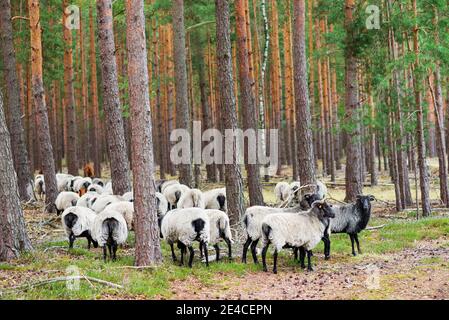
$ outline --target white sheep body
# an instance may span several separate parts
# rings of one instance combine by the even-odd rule
[[[45,185],[44,176],[40,175],[37,175],[34,182],[34,189],[38,196],[39,196],[41,200],[45,194]]]
[[[177,208],[182,209],[195,207],[205,209],[205,204],[204,195],[201,190],[197,189],[190,189],[184,192],[183,192],[177,204]]]
[[[70,179],[74,178],[73,177],[72,175],[62,173],[58,173],[57,175],[56,173],[56,179],[58,192],[69,191],[71,191],[67,189],[67,187],[69,183]]]
[[[205,206],[206,209],[212,209],[221,210],[227,212],[226,190],[226,188],[220,188],[218,189],[214,189],[204,192]],[[220,204],[219,197],[223,197],[221,198],[224,199],[224,204],[222,207]]]
[[[94,192],[98,194],[103,194],[104,190],[103,187],[97,184],[92,184],[87,188],[87,192]]]
[[[99,196],[99,194],[95,192],[90,192],[90,191],[88,192],[79,198],[76,204],[77,207],[81,207],[90,208],[89,204],[92,199]]]
[[[158,204],[157,208],[158,216],[163,216],[167,213],[168,209],[168,202],[164,195],[158,192],[156,192],[156,196],[159,201]]]
[[[124,218],[126,222],[129,231],[135,230],[134,229],[134,204],[128,201],[122,201],[120,202],[116,202],[109,205],[103,210],[108,211],[115,211],[121,213]]]
[[[107,228],[104,223],[106,219],[113,219],[118,222],[118,226],[113,230],[112,237],[113,239],[118,245],[123,244],[126,242],[128,235],[128,230],[126,222],[122,214],[116,211],[110,210],[105,210],[98,214],[95,218],[92,231],[92,236],[94,240],[98,242],[98,245],[102,247],[106,245],[108,240],[109,234]]]
[[[70,207],[65,209],[61,217],[62,224],[65,232],[68,237],[73,233],[77,237],[87,231],[91,232],[96,215],[97,214],[90,209],[83,207]],[[70,213],[75,214],[78,218],[74,226],[70,229],[66,224],[65,218]]]
[[[103,189],[103,194],[113,195],[113,191],[112,182],[110,181],[108,182],[107,182]]]
[[[219,210],[211,209],[205,211],[209,218],[210,230],[210,235],[209,244],[214,245],[218,243],[222,240],[224,240],[222,236],[223,234],[227,238],[232,242],[232,235],[230,227],[230,223],[229,218],[225,212]]]
[[[132,201],[134,200],[134,196],[133,191],[129,191],[131,192],[128,192],[124,194],[122,195],[124,196],[122,196],[125,201],[133,202]]]
[[[91,203],[90,208],[96,212],[99,213],[103,211],[109,204],[117,202],[123,201],[123,198],[120,196],[111,195],[107,195],[101,194],[103,195],[98,196],[94,202],[92,198],[90,202]]]
[[[55,205],[58,212],[59,213],[63,212],[65,210],[70,207],[75,206],[80,197],[77,193],[71,192],[62,192],[60,193],[59,193],[55,201]]]
[[[166,198],[172,208],[175,208],[179,200],[182,196],[182,194],[189,190],[190,190],[190,188],[182,184],[177,183],[179,184],[172,184],[166,187],[162,193]],[[179,198],[177,198],[177,195],[179,195]]]
[[[163,193],[166,188],[171,185],[178,184],[180,184],[179,181],[175,180],[167,180],[169,181],[164,181],[160,186],[160,192]]]
[[[79,193],[82,189],[86,189],[87,192],[87,188],[92,184],[92,179],[88,177],[83,177],[85,178],[80,178],[75,180],[73,186],[73,191]]]
[[[288,199],[290,189],[289,186],[290,185],[286,182],[280,182],[278,183],[277,183],[274,189],[274,192],[276,197],[276,201],[278,202],[282,202]]]

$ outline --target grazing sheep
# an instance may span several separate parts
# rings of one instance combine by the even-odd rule
[[[371,201],[375,200],[374,196],[370,195],[365,196],[363,195],[358,195],[355,203],[341,206],[334,206],[335,218],[331,220],[330,229],[330,233],[345,233],[349,235],[352,247],[352,254],[356,256],[354,245],[354,242],[356,242],[358,253],[361,254],[361,251],[358,238],[358,233],[365,229],[369,221],[371,213]]]
[[[177,208],[182,209],[195,207],[205,209],[205,206],[204,195],[201,190],[197,189],[190,189],[188,190],[182,194],[177,204]]]
[[[60,193],[59,193],[55,201],[55,204],[58,217],[65,210],[70,207],[75,206],[76,206],[77,202],[80,198],[78,194],[73,192],[62,192]]]
[[[87,208],[81,207],[70,207],[65,209],[61,217],[62,224],[64,228],[65,232],[69,239],[69,248],[73,248],[73,246],[75,239],[83,237],[87,238],[88,244],[88,249],[90,249],[92,242],[95,249],[98,247],[98,243],[92,239],[92,235],[91,233],[93,225],[96,215],[93,211]]]
[[[87,192],[87,193],[80,197],[77,202],[76,205],[78,207],[83,207],[91,209],[90,208],[90,201],[95,198],[99,196],[99,194],[94,192]]]
[[[92,184],[88,186],[87,191],[88,192],[93,192],[99,194],[103,194],[104,189],[103,188],[103,187],[97,184]]]
[[[90,203],[90,208],[96,212],[99,213],[103,211],[109,204],[117,202],[123,201],[123,198],[121,196],[109,195],[101,195],[96,198],[91,200]]]
[[[70,192],[75,192],[75,184],[77,180],[82,179],[84,179],[80,176],[71,176],[73,177],[69,177],[66,181],[66,186],[64,190]]]
[[[166,198],[169,203],[170,207],[170,210],[173,209],[177,208],[177,204],[181,197],[183,193],[184,193],[188,190],[190,190],[190,188],[182,184],[176,183],[174,183],[169,185],[163,189],[162,193]]]
[[[307,253],[309,271],[313,270],[311,263],[312,249],[321,241],[330,222],[335,215],[331,207],[324,201],[317,201],[312,204],[312,208],[309,211],[301,213],[279,213],[268,215],[262,220],[263,248],[262,252],[263,270],[267,273],[266,255],[269,245],[272,243],[275,248],[273,256],[274,262],[273,272],[277,274],[277,262],[278,252],[286,247],[300,249],[300,259],[301,267],[305,268],[304,258]]]
[[[160,192],[160,193],[164,193],[164,191],[168,186],[176,184],[180,184],[179,181],[175,180],[167,180],[169,181],[163,180],[158,180],[156,183],[156,190]]]
[[[85,193],[86,193],[89,187],[92,183],[92,180],[89,178],[81,178],[75,180],[73,186],[73,191],[79,193],[80,197],[81,196]]]
[[[251,251],[254,262],[256,265],[258,262],[257,255],[256,251],[257,245],[262,235],[261,229],[262,221],[267,215],[280,212],[285,213],[296,213],[307,210],[311,207],[312,203],[316,200],[316,195],[314,195],[302,200],[300,205],[290,208],[278,208],[262,206],[254,206],[246,209],[245,213],[242,220],[247,236],[247,239],[243,247],[242,262],[246,263],[247,252],[249,247],[251,246]]]
[[[69,191],[67,187],[69,183],[69,180],[73,178],[73,176],[68,174],[58,173],[56,176],[57,186],[58,192]]]
[[[128,201],[121,201],[119,202],[115,202],[111,204],[110,204],[103,210],[107,211],[109,210],[119,212],[124,218],[127,224],[128,230],[133,232],[134,228],[134,204]]]
[[[107,259],[107,250],[108,248],[110,257],[114,262],[116,259],[116,254],[118,246],[125,243],[128,237],[128,230],[126,222],[122,214],[116,211],[110,210],[105,210],[98,214],[95,218],[92,231],[92,236],[95,241],[97,241],[99,246],[103,248],[103,256],[105,263]]]
[[[218,188],[220,189],[215,189],[207,191],[204,193],[205,203],[205,208],[208,209],[213,209],[220,210],[226,212],[227,212],[226,190],[226,188]]]
[[[45,187],[44,176],[40,175],[39,175],[35,177],[34,186],[35,191],[41,201],[42,200],[45,194]]]
[[[280,182],[276,184],[274,191],[276,197],[276,201],[279,203],[279,202],[283,202],[287,200],[289,195],[289,189],[290,191],[289,184],[286,182]]]
[[[220,210],[212,209],[210,210],[205,210],[205,211],[209,218],[210,228],[210,235],[209,244],[215,248],[216,252],[216,261],[219,261],[220,257],[220,250],[218,244],[221,240],[225,241],[228,247],[228,258],[232,260],[232,249],[231,244],[233,243],[231,230],[230,225],[229,218],[226,213]]]
[[[123,194],[122,198],[123,196],[124,200],[130,202],[134,202],[134,196],[132,191],[131,191],[129,192],[128,192],[124,194]]]
[[[100,186],[103,187],[105,186],[105,184],[103,180],[99,178],[94,178],[92,181],[92,183]]]
[[[192,245],[194,241],[198,241],[200,244],[200,248],[204,248],[204,252],[207,266],[208,266],[208,252],[207,247],[210,237],[210,229],[209,218],[204,209],[196,208],[190,208],[186,209],[177,209],[168,212],[165,216],[161,217],[161,232],[163,237],[171,247],[172,256],[173,262],[177,261],[173,246],[176,242],[181,252],[181,265],[183,265],[184,256],[187,252],[188,247],[190,254],[188,266],[192,267],[194,252]]]

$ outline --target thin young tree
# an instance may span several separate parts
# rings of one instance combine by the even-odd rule
[[[132,149],[131,154],[133,166],[133,188],[135,199],[134,204],[136,219],[135,227],[136,239],[136,266],[142,266],[151,265],[162,261],[162,257],[160,245],[154,179],[154,163],[149,88],[145,27],[144,6],[143,0],[126,0],[126,39],[128,63],[129,91],[131,118],[131,139]]]
[[[306,185],[315,183],[315,177],[314,154],[312,137],[311,118],[311,114],[309,102],[309,95],[307,79],[306,53],[305,34],[305,0],[293,0],[293,42],[294,86],[296,114],[297,155],[299,165],[298,170],[300,181],[302,185]]]
[[[174,0],[173,3],[172,13],[173,17],[173,33],[174,39],[173,43],[174,51],[175,85],[176,107],[176,124],[177,128],[186,130],[191,134],[190,111],[188,97],[188,86],[186,60],[186,44],[184,18],[184,0]],[[184,163],[179,166],[179,178],[180,182],[188,186],[191,186],[193,181],[191,161],[192,159],[191,150],[189,147],[189,154],[182,156],[189,159],[188,163]]]
[[[106,119],[105,128],[108,132],[107,139],[111,169],[111,175],[114,194],[123,194],[131,190],[131,186],[129,178],[129,165],[124,134],[124,128],[119,95],[117,68],[115,53],[115,48],[113,28],[113,23],[112,4],[111,0],[97,0],[98,39],[101,65],[103,96],[103,106],[104,114]]]
[[[248,47],[246,43],[248,40],[246,32],[245,9],[244,0],[236,0],[235,3],[236,28],[237,38],[237,46],[239,66],[239,71],[240,89],[242,109],[242,114],[244,129],[246,130],[250,129],[255,130],[257,127],[255,113],[255,100],[252,88],[253,79],[251,77],[249,64]],[[256,164],[251,164],[247,163],[246,165],[250,202],[250,206],[263,204],[263,197],[260,182],[260,177],[259,166]]]
[[[28,0],[29,7],[31,51],[31,78],[32,96],[34,103],[37,121],[37,132],[39,143],[39,147],[42,160],[42,169],[44,174],[46,193],[46,210],[51,213],[55,210],[54,205],[57,195],[57,188],[53,150],[51,142],[47,109],[43,82],[42,57],[42,49],[40,15],[39,0]]]
[[[230,19],[229,0],[216,0],[216,23],[217,45],[217,57],[218,75],[217,79],[220,97],[222,104],[221,120],[225,129],[231,129],[235,130],[237,127],[237,114],[235,106],[236,101],[233,88],[234,88],[233,69],[232,63],[230,25]],[[238,165],[236,157],[237,153],[235,141],[231,144],[227,145],[226,154],[232,154],[232,163],[226,163],[225,168],[225,181],[228,204],[228,212],[231,220],[231,224],[235,225],[240,221],[240,217],[243,213],[243,184],[240,166]]]
[[[11,19],[11,7],[10,0],[0,0],[0,47],[2,47],[4,72],[7,91],[8,105],[8,109],[11,115],[10,124],[10,132],[12,152],[13,152],[14,166],[17,175],[20,199],[23,201],[28,201],[34,198],[32,183],[32,177],[25,139],[25,135],[22,121],[21,91],[16,66],[16,54],[14,49],[13,36],[13,31]]]

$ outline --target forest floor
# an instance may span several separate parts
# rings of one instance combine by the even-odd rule
[[[134,257],[134,234],[130,235],[129,245],[118,250],[118,261],[103,263],[101,249],[87,250],[86,240],[76,240],[75,248],[70,251],[58,218],[42,213],[42,208],[29,208],[25,210],[27,225],[35,250],[8,264],[0,264],[0,299],[224,299],[435,299],[449,299],[449,217],[447,210],[435,208],[432,217],[416,220],[416,211],[411,210],[397,215],[391,205],[394,199],[393,187],[387,183],[368,189],[364,192],[374,194],[380,201],[374,203],[373,214],[369,226],[382,226],[381,228],[362,232],[360,238],[363,254],[353,257],[348,235],[332,235],[332,260],[324,261],[322,243],[314,251],[313,261],[315,272],[303,271],[292,258],[290,249],[281,252],[278,266],[279,274],[264,273],[260,265],[254,265],[251,260],[246,264],[240,263],[241,245],[236,244],[233,261],[211,262],[209,269],[196,257],[193,268],[181,267],[171,261],[168,246],[162,241],[164,261],[162,266],[148,269],[137,269],[133,267]],[[74,275],[83,277],[78,286],[73,286],[74,281],[58,281],[47,285],[39,281]],[[264,186],[264,195],[267,202],[274,202],[273,183]],[[342,186],[329,187],[330,195],[337,200],[343,200]],[[268,255],[269,269],[272,265],[271,251]],[[109,283],[96,283],[95,278]],[[203,189],[211,189],[213,185],[206,185]],[[433,191],[434,199],[438,198],[437,192]],[[226,256],[226,249],[221,253]],[[120,289],[111,286],[119,285]]]

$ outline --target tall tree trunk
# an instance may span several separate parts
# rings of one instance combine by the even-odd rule
[[[221,120],[225,129],[230,129],[234,130],[238,128],[237,119],[237,114],[235,106],[234,86],[231,49],[230,20],[229,0],[216,0],[216,16],[217,48],[218,82],[219,92],[222,104]],[[244,208],[243,189],[243,181],[240,167],[236,160],[237,151],[235,141],[232,144],[226,145],[226,155],[229,151],[232,155],[232,163],[226,163],[225,168],[225,181],[228,206],[228,212],[232,225],[237,225],[243,213]]]
[[[76,176],[80,173],[78,171],[79,167],[77,156],[77,132],[76,115],[73,83],[74,77],[73,65],[72,42],[72,30],[66,27],[66,24],[68,17],[71,13],[67,8],[68,4],[68,0],[63,0],[63,17],[62,22],[63,26],[64,48],[64,64],[65,102],[67,133],[68,144],[67,142],[66,158],[68,169],[68,173]]]
[[[0,0],[0,37],[3,54],[3,63],[6,86],[8,94],[8,108],[11,115],[10,132],[11,144],[14,162],[14,166],[17,176],[20,199],[23,201],[28,201],[34,198],[33,188],[32,184],[30,166],[23,128],[20,95],[20,89],[16,66],[16,60],[13,39],[13,32],[11,18],[11,7],[10,0]]]
[[[293,5],[294,10],[293,13],[294,20],[293,35],[293,47],[294,79],[296,115],[297,153],[298,163],[300,164],[298,168],[300,181],[302,185],[315,184],[315,174],[314,155],[311,124],[311,115],[309,103],[309,96],[307,80],[307,76],[305,34],[305,0],[294,0]]]
[[[176,118],[176,124],[177,128],[186,130],[191,134],[190,110],[188,100],[188,90],[186,61],[186,43],[185,36],[184,13],[184,0],[173,0],[173,10],[174,58],[175,74],[176,108],[177,117]],[[191,148],[189,148],[189,156],[188,154],[189,163],[184,163],[179,166],[179,178],[180,182],[188,186],[191,186],[193,181],[191,164],[192,160]]]
[[[361,194],[363,186],[360,173],[361,164],[360,135],[360,119],[358,119],[358,105],[359,107],[358,96],[357,69],[357,60],[354,53],[354,40],[352,27],[355,2],[354,0],[345,0],[345,23],[347,35],[346,43],[347,45],[345,56],[346,82],[345,80],[346,100],[345,104],[346,108],[346,119],[353,124],[353,130],[346,130],[346,170],[345,174],[346,186],[346,193],[345,202],[351,202],[355,201],[357,195]]]
[[[424,128],[423,114],[423,110],[420,87],[421,82],[418,75],[418,69],[420,68],[419,49],[419,28],[416,21],[414,28],[414,35],[413,39],[415,58],[413,77],[413,85],[414,89],[417,124],[416,137],[418,162],[420,181],[421,197],[423,216],[429,216],[431,212],[429,193],[429,170],[426,161],[426,152]],[[417,18],[417,5],[416,0],[413,0],[413,11],[416,20]]]
[[[111,165],[111,175],[114,194],[121,195],[131,190],[131,186],[129,178],[129,165],[127,153],[127,149],[124,136],[124,128],[119,95],[117,68],[115,56],[115,49],[113,29],[113,24],[112,5],[111,0],[97,0],[97,7],[98,35],[102,76],[103,100],[103,108],[106,121],[105,129],[108,133],[107,140]]]
[[[37,128],[40,152],[42,160],[42,169],[44,174],[46,194],[46,209],[49,213],[54,211],[54,205],[57,195],[57,187],[53,151],[50,134],[49,125],[42,73],[42,49],[39,0],[28,0],[30,21],[31,47],[31,80],[33,96],[37,120]]]
[[[248,40],[246,32],[245,9],[244,0],[235,0],[235,6],[236,24],[238,60],[239,60],[239,70],[240,88],[242,107],[242,113],[244,129],[256,130],[255,103],[252,88],[253,79],[251,78],[248,57],[248,51],[246,43]],[[251,206],[263,204],[263,197],[260,182],[259,164],[246,164],[246,165],[250,203]]]
[[[131,139],[132,148],[133,178],[134,204],[136,219],[135,227],[136,241],[136,266],[142,266],[151,265],[162,261],[160,244],[154,180],[154,163],[149,88],[145,28],[144,5],[143,0],[126,0],[126,31],[128,62],[129,90],[132,132]]]
[[[3,98],[0,91],[0,148],[2,151],[0,155],[0,261],[8,261],[18,257],[21,251],[26,250],[31,250],[32,246],[27,234],[23,213],[20,203],[17,181],[17,177],[14,169],[10,138],[6,123],[6,120],[3,105]]]

